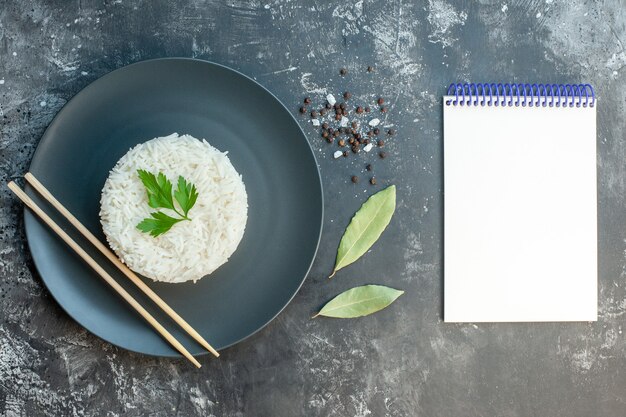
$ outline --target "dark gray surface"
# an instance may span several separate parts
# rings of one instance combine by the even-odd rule
[[[245,183],[249,207],[245,233],[239,245],[227,263],[212,273],[209,279],[176,284],[145,282],[197,331],[210,337],[214,349],[223,349],[256,332],[278,314],[294,296],[312,264],[320,237],[323,215],[321,180],[313,153],[298,123],[278,100],[252,80],[223,66],[199,60],[177,58],[142,61],[110,73],[85,88],[66,105],[50,125],[40,142],[29,169],[100,241],[106,241],[99,219],[101,190],[111,169],[129,149],[152,138],[178,132],[209,139],[212,145],[225,152]],[[33,262],[52,295],[69,315],[90,331],[113,344],[139,353],[177,357],[177,352],[113,291],[43,223],[27,209],[24,224]],[[133,296],[193,354],[207,353],[205,349],[178,328],[138,290],[109,262],[55,211],[48,210],[53,218]],[[37,193],[26,188],[30,195],[44,210],[50,206]],[[255,111],[262,106],[268,114]],[[243,123],[241,114],[248,115]]]
[[[258,2],[179,1],[27,2],[12,0],[0,6],[0,104],[3,117],[0,144],[2,182],[22,175],[45,128],[62,105],[89,82],[116,68],[143,59],[166,56],[194,56],[224,63],[256,78],[295,111],[305,93],[318,98],[323,87],[339,93],[347,87],[359,94],[384,94],[391,101],[389,118],[399,129],[388,148],[389,158],[374,167],[381,184],[398,185],[398,209],[388,229],[369,255],[328,281],[341,232],[370,189],[364,181],[353,187],[347,178],[362,167],[355,159],[334,161],[314,130],[307,128],[320,160],[327,207],[322,245],[310,276],[292,304],[270,326],[246,342],[224,352],[218,361],[205,356],[200,372],[180,360],[148,358],[112,347],[87,334],[58,308],[34,274],[23,236],[21,208],[3,187],[0,209],[0,271],[2,291],[0,334],[0,408],[6,416],[70,415],[235,416],[616,416],[626,414],[626,345],[622,323],[626,317],[625,103],[626,99],[626,8],[623,1],[514,1],[344,2],[331,4],[301,0]],[[441,96],[448,82],[463,81],[591,82],[598,92],[599,264],[599,321],[594,323],[445,325],[441,321],[442,255]],[[376,315],[351,321],[309,319],[321,303],[348,287],[369,282],[383,283],[407,291],[394,306]],[[346,79],[337,76],[338,67],[346,65],[351,73]],[[371,77],[363,69],[371,63],[378,69]]]

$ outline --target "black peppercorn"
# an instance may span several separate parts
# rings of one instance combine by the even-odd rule
[[[317,118],[318,116],[318,112],[314,110],[313,110],[310,115],[311,115],[311,118]]]
[[[358,153],[360,149],[356,144],[352,146],[351,149],[353,153]]]
[[[370,184],[372,185],[376,185],[377,182],[375,177],[371,177],[373,178],[370,178]]]
[[[340,75],[345,76],[347,73],[347,69],[345,68],[341,68],[340,71]]]
[[[366,106],[368,107],[364,107],[366,108],[364,109],[366,113],[369,113],[371,111],[370,107]]]
[[[332,131],[332,136],[334,137],[338,137],[340,134],[340,132],[338,131],[334,131],[333,133]]]
[[[337,121],[341,120],[341,116],[342,118],[341,114],[336,114],[335,116],[335,120],[337,120]]]
[[[351,93],[347,91],[346,92],[345,91],[343,95],[344,99],[346,99],[347,100],[351,98]]]
[[[323,130],[322,133],[322,137],[324,138],[328,138],[329,134],[330,133],[326,130]]]
[[[384,141],[381,139],[377,141],[377,146],[379,147],[383,147],[384,145]]]
[[[299,108],[300,113],[302,113],[303,114],[307,112],[306,106],[305,108],[304,106]]]
[[[371,164],[367,164],[366,166],[366,170],[368,171],[372,171],[372,166]]]
[[[359,105],[356,109],[357,114],[359,114],[363,113],[363,108],[360,106]]]
[[[340,105],[337,103],[336,102],[333,106],[334,109],[336,110],[340,108]]]
[[[333,107],[329,104],[331,103],[326,102],[325,107],[326,109],[330,109]]]
[[[307,96],[304,100],[304,104],[309,104],[311,103],[311,99],[308,97]]]
[[[380,131],[380,129],[378,128],[374,128],[373,131],[374,135],[379,135]]]
[[[380,152],[379,155],[381,159],[385,159],[387,155],[386,152]]]
[[[377,101],[378,106],[379,105],[382,105],[384,103],[384,99],[381,97],[379,97]]]
[[[339,106],[341,110],[344,110],[346,107],[346,105],[343,101]]]
[[[359,180],[357,176],[353,176],[352,175],[351,180],[354,183],[358,183],[358,179]]]
[[[358,127],[358,123],[355,121],[354,120],[351,124],[352,128],[356,129]]]
[[[340,139],[338,142],[338,144],[340,147],[344,147],[345,145],[345,141],[344,139]]]
[[[326,113],[326,109],[323,108],[319,110],[319,114],[322,116],[324,116]]]
[[[334,140],[334,138],[329,136],[329,137],[326,138],[326,140],[328,143],[332,143]]]
[[[352,145],[355,143],[355,139],[353,138],[349,138],[348,142],[351,146]]]
[[[326,122],[325,121],[322,125],[323,130],[324,129],[328,129],[329,128],[329,124]]]
[[[370,137],[374,136],[373,135],[373,130],[372,132],[371,130],[367,132],[367,136]]]
[[[383,108],[382,106],[380,110],[382,113],[386,113],[387,112],[387,108],[383,106]]]
[[[362,143],[367,145],[368,144],[370,143],[370,139],[363,139],[363,142]]]
[[[368,66],[367,68],[367,72],[372,72],[374,71],[374,67],[372,66]]]
[[[344,157],[348,157],[349,154],[348,151],[344,151],[343,154]]]
[[[391,135],[395,135],[395,133],[396,133],[394,129],[389,129],[387,133],[389,134],[387,135],[393,136]]]

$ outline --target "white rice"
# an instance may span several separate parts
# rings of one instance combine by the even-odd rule
[[[227,261],[239,244],[243,236],[247,220],[247,196],[244,183],[226,155],[207,143],[188,135],[179,136],[175,133],[169,136],[156,138],[134,147],[120,159],[110,173],[102,191],[100,217],[104,232],[111,247],[124,263],[136,272],[158,281],[173,282],[195,281],[211,273]],[[175,191],[178,177],[182,176],[197,187],[198,199],[187,215],[193,220],[176,223],[168,232],[156,237],[137,229],[137,224],[156,210],[148,206],[146,189],[136,173],[139,168],[155,174],[162,171],[172,183]],[[169,209],[157,209],[173,217],[178,217]]]

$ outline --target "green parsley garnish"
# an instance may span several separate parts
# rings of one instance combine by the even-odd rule
[[[192,221],[188,216],[189,211],[194,205],[198,196],[196,186],[189,182],[179,175],[177,187],[172,196],[172,184],[162,172],[156,175],[144,170],[138,170],[138,175],[145,187],[147,192],[149,206],[156,209],[161,208],[171,210],[180,217],[173,217],[159,211],[151,213],[152,217],[143,219],[137,226],[138,229],[155,237],[165,233],[170,230],[172,226],[181,221],[187,220]],[[174,203],[174,198],[182,211],[182,213],[177,209]]]

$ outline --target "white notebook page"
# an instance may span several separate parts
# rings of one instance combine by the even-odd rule
[[[597,204],[596,181],[596,107],[510,107],[452,106],[445,103],[455,97],[444,97],[444,318],[448,322],[593,321],[597,319]]]

